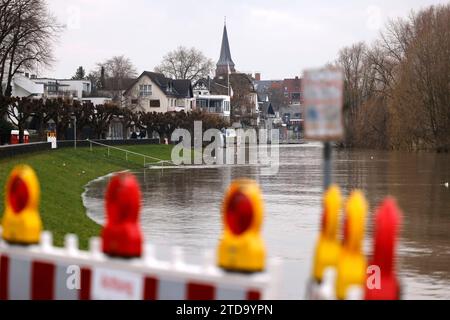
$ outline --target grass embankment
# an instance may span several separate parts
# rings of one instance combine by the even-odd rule
[[[87,148],[80,148],[76,150],[68,148],[17,156],[13,158],[0,159],[0,217],[3,216],[4,209],[5,185],[8,177],[14,166],[21,164],[27,164],[34,168],[40,181],[41,191],[40,213],[43,221],[44,229],[53,232],[55,245],[62,246],[65,234],[72,233],[79,235],[80,248],[87,248],[89,237],[100,235],[100,226],[86,216],[81,196],[84,191],[84,186],[90,181],[96,178],[110,173],[128,169],[142,169],[144,164],[143,158],[135,155],[129,155],[127,162],[125,158],[125,153],[111,149],[109,157],[106,147],[94,147],[92,152]],[[170,160],[172,146],[160,145],[138,145],[136,146],[121,146],[120,148],[165,160]]]

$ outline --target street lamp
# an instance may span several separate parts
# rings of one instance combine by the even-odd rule
[[[74,120],[74,148],[76,151],[77,147],[77,119],[75,115],[73,114],[71,117],[72,120]]]

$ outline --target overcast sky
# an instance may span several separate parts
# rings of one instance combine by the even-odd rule
[[[52,70],[40,70],[40,76],[67,78],[72,76],[78,66],[83,65],[88,72],[97,63],[115,55],[124,55],[130,58],[140,73],[145,70],[151,71],[161,60],[164,54],[180,45],[194,46],[216,62],[219,56],[224,19],[226,15],[231,51],[237,70],[245,72],[261,72],[263,79],[280,79],[300,75],[304,68],[320,66],[334,59],[340,48],[358,41],[373,41],[386,21],[392,17],[405,17],[413,10],[417,10],[432,4],[447,3],[447,1],[429,0],[354,0],[341,1],[325,0],[251,0],[245,1],[227,0],[74,0],[47,0],[54,15],[67,27],[55,48],[56,62]]]

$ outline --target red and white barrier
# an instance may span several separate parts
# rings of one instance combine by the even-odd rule
[[[129,259],[112,258],[102,253],[100,238],[91,238],[89,251],[78,250],[78,238],[74,235],[66,235],[64,248],[53,247],[52,234],[44,231],[39,245],[27,246],[11,245],[0,239],[0,300],[103,300],[108,299],[131,300],[257,300],[278,299],[280,263],[277,259],[269,261],[267,271],[262,273],[248,274],[228,273],[216,267],[213,257],[210,253],[205,254],[204,265],[194,265],[185,263],[182,250],[174,247],[171,261],[158,260],[155,255],[156,251],[152,245],[146,245],[143,258]]]

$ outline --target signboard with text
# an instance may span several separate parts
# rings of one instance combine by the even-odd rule
[[[93,273],[93,284],[92,297],[97,300],[140,300],[142,297],[143,288],[142,283],[142,275],[134,273],[118,270],[113,270],[101,268],[96,268]]]
[[[344,136],[343,117],[343,97],[344,79],[342,71],[336,68],[327,68],[325,69],[308,70],[304,72],[304,77],[302,81],[302,88],[304,100],[305,120],[305,137],[310,140],[329,141],[333,141],[340,140]]]

